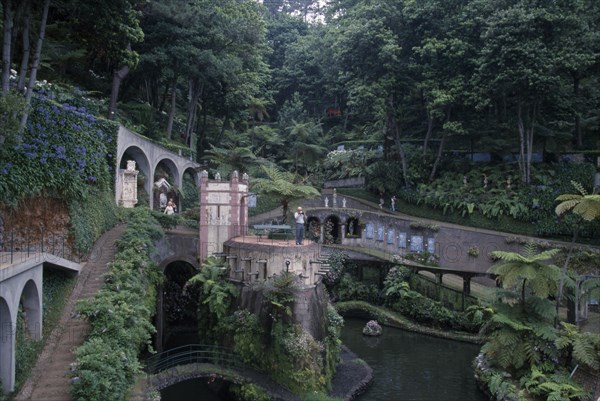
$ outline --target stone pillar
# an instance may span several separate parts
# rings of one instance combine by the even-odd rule
[[[470,294],[470,282],[472,277],[470,276],[464,276],[463,279],[463,295],[465,296],[469,296]]]
[[[229,239],[240,235],[241,231],[239,226],[240,222],[240,207],[241,199],[239,187],[239,176],[238,171],[233,171],[231,175],[230,182],[230,192],[231,190],[230,202],[231,210],[230,215],[231,223],[229,226]]]
[[[199,210],[199,244],[198,255],[201,264],[208,256],[208,210],[207,206],[208,200],[208,172],[205,170],[200,173],[199,198],[200,207]]]
[[[11,311],[11,307],[0,297],[0,380],[3,386],[3,391],[6,393],[13,391],[15,383],[15,345],[16,323],[16,311]]]

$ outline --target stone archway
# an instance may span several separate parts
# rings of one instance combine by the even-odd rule
[[[142,172],[142,177],[138,176],[138,180],[143,177],[144,180],[142,186],[146,195],[142,195],[138,186],[138,198],[146,199],[152,194],[152,181],[150,161],[142,149],[136,146],[131,146],[126,148],[123,153],[117,161],[117,165],[120,171],[126,169],[127,165],[127,161],[132,160],[136,162],[136,169]],[[116,187],[116,197],[118,201],[121,197],[121,186],[117,184]],[[120,179],[120,174],[117,174],[117,179]]]
[[[360,237],[361,232],[359,219],[356,217],[349,217],[346,221],[346,228],[345,237],[353,238],[357,238]]]
[[[36,285],[33,280],[29,280],[23,288],[20,301],[25,319],[26,328],[30,339],[35,340],[39,340],[42,335],[42,315],[40,293]]]
[[[338,243],[342,239],[341,232],[341,226],[339,217],[336,215],[329,215],[325,220],[323,231],[323,243],[328,244]]]
[[[0,383],[2,383],[2,387],[5,392],[12,390],[14,383],[14,372],[13,368],[15,336],[15,330],[16,328],[13,322],[17,318],[13,318],[10,307],[6,300],[0,296]]]
[[[321,235],[321,222],[319,218],[315,216],[309,216],[306,221],[305,237],[311,241],[318,242],[322,240]]]
[[[160,351],[182,344],[178,342],[193,343],[198,343],[198,333],[197,304],[199,295],[197,289],[191,288],[186,288],[187,281],[198,272],[197,264],[182,260],[173,260],[162,265],[165,279],[159,290],[156,320],[156,349]]]
[[[180,204],[181,212],[184,212],[185,210],[194,209],[199,207],[199,195],[198,191],[199,185],[199,176],[195,168],[186,168],[182,175],[182,185],[181,189],[182,193],[182,198]]]

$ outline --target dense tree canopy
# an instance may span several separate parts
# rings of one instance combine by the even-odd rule
[[[111,101],[104,112],[154,139],[175,140],[198,151],[199,161],[207,150],[239,146],[303,174],[313,172],[319,158],[340,143],[381,145],[384,159],[399,163],[402,186],[413,187],[421,181],[431,181],[440,175],[453,151],[490,152],[499,157],[518,161],[518,175],[525,184],[531,181],[532,163],[537,152],[598,148],[600,92],[598,88],[600,43],[600,6],[593,0],[551,1],[504,0],[493,2],[478,0],[394,0],[383,2],[369,0],[293,1],[282,0],[164,1],[111,0],[100,6],[80,0],[51,0],[38,78],[76,85]],[[11,83],[23,89],[42,26],[44,2],[3,0],[3,94],[7,94]],[[19,72],[11,79],[10,68]]]

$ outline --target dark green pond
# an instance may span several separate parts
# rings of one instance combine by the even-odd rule
[[[367,321],[359,319],[346,319],[341,339],[354,353],[367,362],[374,372],[374,381],[367,391],[355,401],[487,401],[486,397],[478,389],[474,379],[471,363],[480,349],[478,345],[440,339],[392,328],[384,327],[383,335],[379,337],[367,337],[362,335],[362,329]],[[162,392],[162,401],[224,401],[231,399],[222,391],[218,391],[219,383],[208,385],[206,380],[190,380],[170,387]]]
[[[464,343],[436,338],[392,328],[384,327],[382,337],[367,337],[362,335],[362,329],[367,321],[358,319],[346,319],[342,335],[342,342],[373,369],[374,381],[372,385],[357,401],[488,401],[485,395],[477,388],[472,369],[470,364],[479,351],[480,345]]]

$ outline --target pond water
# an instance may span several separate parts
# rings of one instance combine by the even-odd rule
[[[368,363],[374,373],[374,381],[367,391],[358,397],[355,401],[488,401],[485,396],[477,387],[471,366],[473,360],[479,351],[479,345],[447,340],[387,327],[383,327],[383,335],[379,337],[362,336],[362,329],[367,321],[360,319],[346,319],[342,334],[342,341],[359,357]],[[221,392],[217,396],[214,386],[208,386],[206,380],[190,380],[167,388],[162,393],[162,401],[225,401],[230,399]]]
[[[366,321],[361,319],[346,319],[342,334],[342,342],[373,369],[374,381],[367,391],[355,401],[487,401],[488,399],[477,387],[471,365],[480,348],[479,345],[447,340],[387,327],[383,327],[383,335],[379,337],[368,337],[361,334]]]

